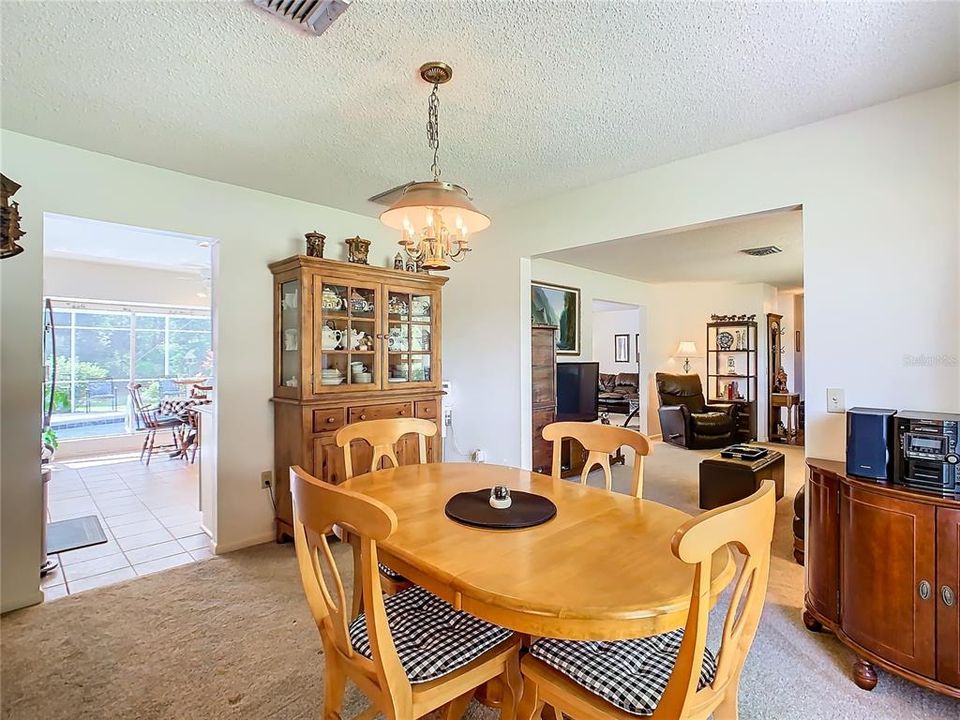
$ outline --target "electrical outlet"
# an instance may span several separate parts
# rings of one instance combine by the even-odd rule
[[[273,474],[270,470],[261,472],[261,489],[269,489],[272,485]]]
[[[827,388],[827,413],[845,413],[845,407],[844,390],[840,388]]]
[[[487,460],[487,452],[482,449],[477,449],[474,453],[473,458],[474,462],[479,463],[485,463]]]
[[[444,425],[448,427],[452,426],[452,417],[453,409],[448,407],[443,409],[443,415]]]

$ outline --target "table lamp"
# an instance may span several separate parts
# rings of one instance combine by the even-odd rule
[[[681,340],[678,345],[677,349],[674,354],[675,357],[683,357],[684,361],[683,368],[685,373],[689,373],[690,369],[690,357],[694,357],[697,356],[697,349],[694,341]]]

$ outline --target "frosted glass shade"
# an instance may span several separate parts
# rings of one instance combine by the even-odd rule
[[[448,226],[452,228],[456,226],[456,217],[460,218],[463,225],[471,235],[487,228],[491,220],[474,206],[463,187],[442,181],[412,183],[394,204],[380,215],[380,220],[389,227],[400,230],[407,226],[419,229],[426,226],[429,210],[439,212]]]

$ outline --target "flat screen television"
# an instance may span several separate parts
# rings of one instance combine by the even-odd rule
[[[557,400],[556,421],[594,422],[598,419],[599,362],[562,362],[557,364],[557,380],[556,384]]]

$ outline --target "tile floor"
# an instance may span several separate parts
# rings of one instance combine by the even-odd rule
[[[70,460],[57,463],[49,487],[48,510],[51,522],[86,515],[97,515],[108,539],[106,543],[57,554],[58,567],[43,578],[41,583],[46,601],[93,588],[164,570],[213,556],[211,542],[200,526],[201,515],[198,508],[198,465],[155,456],[148,468],[139,462],[137,454]]]

